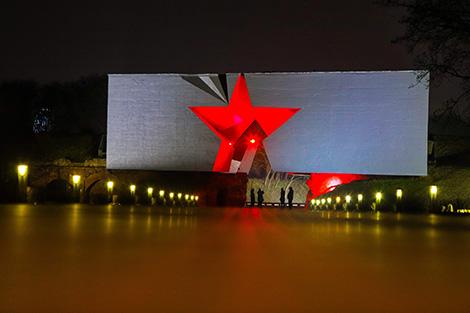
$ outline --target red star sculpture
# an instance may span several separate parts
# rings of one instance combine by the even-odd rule
[[[238,78],[231,97],[228,106],[211,106],[189,107],[222,141],[212,171],[225,172],[229,171],[235,147],[242,136],[255,122],[261,128],[263,133],[260,138],[250,140],[252,144],[258,144],[265,138],[271,134],[276,130],[297,112],[300,108],[253,107],[248,92],[245,78],[242,74]]]

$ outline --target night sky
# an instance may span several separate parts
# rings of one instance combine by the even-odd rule
[[[0,29],[2,44],[0,51],[0,80],[15,79],[32,79],[44,82],[76,79],[82,76],[108,73],[215,72],[296,71],[378,70],[413,69],[412,56],[408,55],[404,46],[390,43],[392,39],[400,35],[404,29],[398,22],[403,12],[377,5],[374,0],[254,1],[155,1],[147,3],[136,1],[95,1],[91,3],[80,1],[11,1],[2,4],[0,12]]]
[[[2,62],[0,79],[31,78],[44,81],[74,79],[84,75],[123,72],[218,72],[263,71],[360,70],[407,69],[412,67],[411,59],[402,46],[390,44],[391,40],[402,32],[402,26],[398,24],[399,12],[378,6],[371,0],[322,0],[318,1],[251,1],[247,2],[227,1],[193,1],[189,3],[174,1],[156,1],[144,3],[134,1],[85,3],[81,1],[36,1],[29,3],[21,1],[11,1],[3,4],[0,15],[2,46],[0,53]]]

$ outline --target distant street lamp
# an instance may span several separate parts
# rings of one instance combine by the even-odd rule
[[[72,181],[74,185],[78,186],[80,182],[81,178],[81,176],[79,175],[73,175],[72,177]]]
[[[381,192],[377,192],[375,195],[377,205],[378,203],[379,205],[382,199],[382,194]]]
[[[112,199],[112,195],[114,186],[114,182],[112,181],[108,181],[106,185],[107,187],[109,201],[113,200]]]
[[[135,205],[136,201],[136,185],[132,184],[129,187],[130,194],[133,202]]]
[[[432,185],[431,187],[430,185],[430,196],[432,200],[436,199],[437,195],[438,189],[436,185]]]
[[[403,194],[403,193],[402,189],[397,189],[396,192],[396,197],[399,202],[402,198]]]
[[[431,210],[434,210],[436,206],[436,201],[437,197],[438,189],[436,185],[432,185],[431,187],[430,185],[430,192],[431,206]]]
[[[351,196],[349,195],[348,194],[345,198],[347,204],[349,204],[351,201]]]
[[[80,200],[80,186],[81,176],[79,175],[74,175],[72,176],[73,194],[74,200],[79,202]]]
[[[17,172],[19,177],[23,177],[27,176],[28,170],[28,166],[23,164],[21,164],[17,166]]]
[[[112,181],[108,181],[107,184],[107,188],[108,192],[112,193],[113,191],[114,186],[114,182]]]
[[[358,202],[362,202],[363,200],[363,195],[362,194],[358,194],[357,196]]]
[[[27,186],[28,170],[28,166],[24,164],[21,164],[17,166],[18,182],[18,193],[19,199],[22,203],[23,202],[27,201]]]

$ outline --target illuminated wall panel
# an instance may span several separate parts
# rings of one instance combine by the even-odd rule
[[[424,84],[416,85],[415,73],[411,71],[386,71],[384,72],[338,72],[246,74],[247,83],[253,104],[286,107],[298,107],[302,108],[291,120],[266,139],[264,143],[271,164],[276,171],[297,172],[373,174],[408,175],[427,175],[428,90]],[[229,92],[235,80],[236,75],[229,75]]]
[[[109,75],[108,98],[107,165],[109,169],[138,169],[211,171],[218,148],[218,138],[188,109],[188,105],[223,105],[223,102],[197,89],[177,75],[160,75],[141,74],[137,75]]]
[[[427,149],[428,89],[423,85],[415,85],[415,74],[411,71],[390,71],[386,72],[249,73],[245,74],[252,105],[302,109],[263,142],[274,171],[298,172],[412,175],[427,175]],[[148,75],[109,75],[107,164],[110,169],[143,169],[211,171],[220,145],[220,139],[187,107],[192,106],[224,106],[230,96],[238,74],[228,74],[225,82],[225,76],[209,75],[152,74]]]

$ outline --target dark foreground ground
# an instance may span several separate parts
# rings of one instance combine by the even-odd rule
[[[32,206],[28,205],[2,205],[0,209],[0,312],[317,312],[470,312],[470,218],[407,215],[311,213],[307,211],[281,211],[277,209],[221,209],[163,210],[145,208],[69,205]]]

